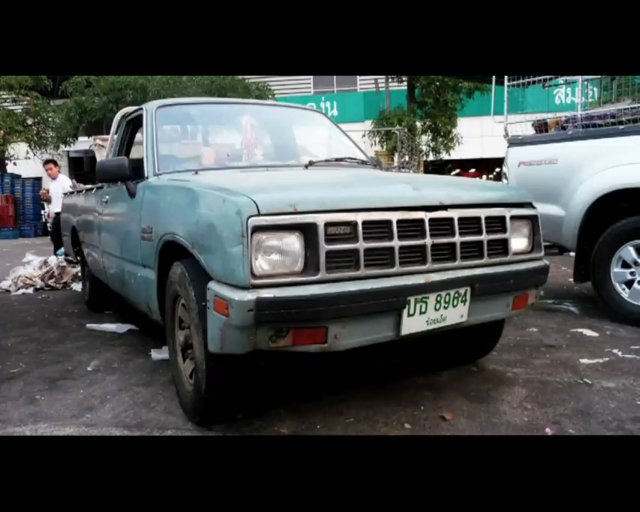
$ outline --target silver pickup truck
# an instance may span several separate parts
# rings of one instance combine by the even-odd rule
[[[525,125],[520,117],[508,118],[506,128],[508,147],[504,164],[503,181],[511,185],[526,189],[531,195],[540,213],[545,242],[556,245],[562,252],[575,252],[573,279],[575,283],[591,282],[595,291],[615,319],[634,325],[640,325],[640,102],[640,95],[621,103],[621,92],[618,87],[617,103],[595,108],[537,116],[536,120]],[[584,91],[572,94],[594,102],[601,97],[600,84],[606,84],[605,77],[592,77],[583,79],[563,80],[560,92],[570,91],[569,84]],[[518,84],[519,89],[534,88],[537,81],[529,79]],[[637,81],[636,94],[640,93],[640,81]],[[550,77],[548,81],[558,83],[557,77]],[[630,83],[632,77],[617,77],[627,79],[624,83]]]
[[[251,351],[314,352],[340,351],[407,338],[420,340],[439,332],[447,332],[446,348],[457,362],[470,362],[488,355],[500,340],[506,318],[531,304],[548,276],[538,214],[526,192],[506,185],[455,178],[382,171],[343,130],[325,115],[309,108],[279,103],[225,99],[189,98],[157,101],[121,112],[115,119],[105,159],[96,165],[99,184],[65,196],[61,220],[66,253],[81,261],[84,299],[91,309],[102,310],[110,290],[165,326],[172,371],[181,406],[192,422],[205,423],[222,410],[232,367]]]

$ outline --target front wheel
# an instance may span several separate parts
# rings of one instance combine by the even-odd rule
[[[610,311],[612,316],[624,323],[639,326],[640,322],[640,217],[633,217],[616,223],[604,233],[596,245],[592,259],[592,283],[595,291]]]
[[[206,344],[207,336],[206,288],[209,276],[195,260],[188,259],[174,263],[169,273],[166,285],[165,304],[165,322],[167,345],[169,350],[171,370],[180,405],[188,418],[196,425],[205,426],[216,420],[224,418],[227,413],[227,390],[230,356],[215,355],[208,352]]]

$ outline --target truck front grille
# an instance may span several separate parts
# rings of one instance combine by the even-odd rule
[[[309,254],[317,254],[316,258],[309,258],[310,264],[302,275],[268,279],[253,279],[257,283],[289,283],[293,280],[306,281],[322,281],[385,276],[472,267],[538,258],[543,255],[538,216],[536,209],[514,208],[470,208],[432,212],[414,211],[308,214],[259,217],[255,224],[280,229],[306,229],[305,240]],[[511,216],[528,217],[533,220],[535,238],[534,249],[530,254],[513,256],[510,251],[509,236],[509,220]]]

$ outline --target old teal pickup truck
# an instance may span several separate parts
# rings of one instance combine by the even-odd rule
[[[71,192],[64,199],[61,219],[66,253],[81,262],[84,300],[90,309],[101,310],[112,292],[165,326],[172,372],[181,406],[188,417],[197,424],[209,423],[223,408],[228,373],[251,351],[337,351],[408,338],[423,339],[435,333],[450,333],[443,338],[458,361],[470,362],[490,354],[500,339],[506,317],[532,303],[548,276],[538,214],[526,192],[503,184],[456,178],[383,171],[342,129],[322,113],[303,107],[281,103],[230,99],[186,98],[155,101],[119,112],[114,121],[105,158],[97,164],[97,185]]]

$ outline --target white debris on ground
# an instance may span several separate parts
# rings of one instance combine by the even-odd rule
[[[163,360],[168,360],[169,358],[168,346],[165,346],[160,349],[151,349],[150,353],[152,360],[156,361]]]
[[[93,371],[99,368],[99,361],[97,360],[93,360],[87,368],[87,371]]]
[[[627,358],[640,359],[640,356],[636,355],[628,354],[624,354],[618,349],[606,349],[606,351],[611,352],[618,356],[623,358]]]
[[[528,328],[527,331],[532,332],[537,332],[540,331],[536,328]]]
[[[99,331],[104,332],[109,332],[121,334],[126,332],[129,330],[139,330],[136,326],[130,324],[110,323],[105,323],[101,324],[86,324],[86,327],[91,330]]]
[[[0,291],[10,292],[15,295],[27,293],[32,293],[37,290],[59,290],[71,288],[74,283],[78,283],[81,279],[79,266],[70,265],[64,258],[54,256],[44,257],[37,256],[28,251],[22,261],[24,265],[13,268],[6,279],[0,282]]]
[[[579,359],[580,364],[597,364],[606,362],[610,360],[610,358],[603,358],[599,359]]]
[[[73,291],[80,292],[82,291],[82,283],[80,282],[73,282],[70,287]]]
[[[571,332],[577,332],[582,334],[586,336],[594,337],[598,337],[600,335],[597,333],[589,329],[583,328],[579,328],[575,329],[571,329]]]

